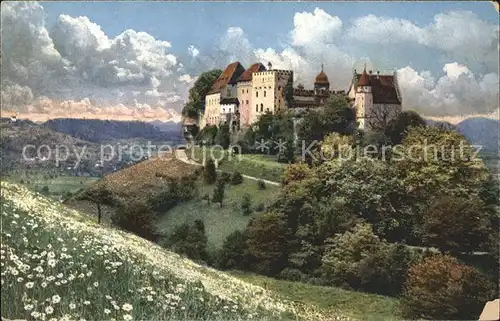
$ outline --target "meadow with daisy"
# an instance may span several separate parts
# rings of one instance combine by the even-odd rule
[[[1,268],[1,316],[11,319],[47,320],[250,320],[327,319],[311,309],[280,299],[273,293],[222,272],[195,263],[139,237],[113,228],[96,224],[84,215],[22,186],[7,182],[1,182],[2,221]],[[337,320],[345,318],[338,316],[331,316]]]

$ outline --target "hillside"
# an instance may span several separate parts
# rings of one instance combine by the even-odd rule
[[[108,227],[96,225],[78,212],[67,208],[15,184],[2,181],[2,275],[1,301],[11,303],[2,305],[2,317],[10,318],[47,317],[85,318],[92,321],[112,317],[117,319],[208,320],[348,320],[346,318],[330,314],[325,318],[313,311],[313,306],[303,306],[281,299],[274,293],[216,270],[198,265],[141,238]]]
[[[457,130],[465,136],[473,144],[478,145],[482,145],[484,150],[485,151],[498,153],[499,148],[500,134],[499,130],[500,128],[500,121],[498,120],[487,118],[478,117],[476,118],[472,118],[466,119],[461,122],[457,125]]]
[[[43,127],[29,121],[18,121],[14,123],[7,120],[2,120],[0,127],[2,142],[1,146],[2,164],[2,171],[6,171],[23,167],[38,168],[55,167],[55,154],[49,155],[46,148],[40,149],[41,158],[51,156],[48,160],[44,161],[40,158],[36,159],[37,155],[36,149],[43,145],[49,146],[52,152],[58,146],[66,146],[69,150],[70,154],[67,160],[61,163],[61,167],[71,166],[76,162],[77,158],[76,153],[80,154],[85,145],[90,160],[96,160],[97,156],[98,146],[89,142]],[[23,148],[29,145],[35,146],[26,150],[26,155],[34,160],[23,159]],[[64,155],[61,149],[61,155]]]
[[[162,128],[146,122],[136,121],[125,121],[109,120],[87,119],[60,118],[48,120],[43,126],[59,132],[64,133],[77,138],[94,142],[102,142],[119,139],[140,138],[150,140],[182,140],[182,138],[180,126],[171,126],[164,123]]]

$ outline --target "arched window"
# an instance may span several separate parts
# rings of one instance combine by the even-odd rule
[[[256,96],[258,99],[258,91],[256,91]]]
[[[266,91],[264,89],[264,97],[266,97]]]
[[[256,104],[256,112],[258,112],[258,104]]]
[[[261,102],[260,111],[263,112],[263,108],[264,108],[262,103]]]

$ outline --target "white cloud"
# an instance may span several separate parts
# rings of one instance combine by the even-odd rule
[[[401,88],[403,99],[403,104],[406,109],[414,109],[426,115],[456,115],[490,113],[498,107],[498,99],[499,89],[498,74],[492,73],[482,76],[475,75],[465,66],[455,62],[447,64],[442,68],[445,74],[436,81],[430,72],[426,71],[420,73],[408,66],[398,70],[398,80]]]
[[[373,44],[390,44],[403,46],[410,43],[440,50],[444,54],[444,58],[455,59],[468,65],[474,65],[485,69],[498,68],[498,51],[499,29],[498,24],[492,24],[480,19],[476,14],[468,11],[452,11],[435,15],[433,23],[421,27],[410,21],[402,19],[369,15],[356,18],[346,34],[352,39]]]
[[[320,46],[333,43],[334,37],[340,34],[342,27],[342,22],[340,18],[336,16],[332,16],[319,8],[315,8],[313,13],[306,12],[296,13],[294,17],[294,28],[292,32],[292,46]]]

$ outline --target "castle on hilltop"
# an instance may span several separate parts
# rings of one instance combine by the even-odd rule
[[[316,108],[321,108],[332,95],[339,95],[346,98],[356,113],[357,124],[359,129],[370,130],[384,125],[402,111],[402,102],[396,74],[382,74],[378,72],[366,71],[366,65],[362,73],[357,73],[355,69],[348,91],[343,90],[335,91],[330,89],[330,82],[321,65],[321,70],[315,79],[313,89],[306,89],[300,84],[295,88],[293,84],[293,71],[287,70],[273,69],[272,64],[268,63],[267,67],[260,63],[256,63],[245,69],[239,61],[229,64],[213,84],[205,98],[205,107],[198,122],[200,129],[208,125],[214,125],[218,126],[226,124],[234,131],[251,126],[262,115],[266,113],[279,113],[288,110],[301,111]]]

